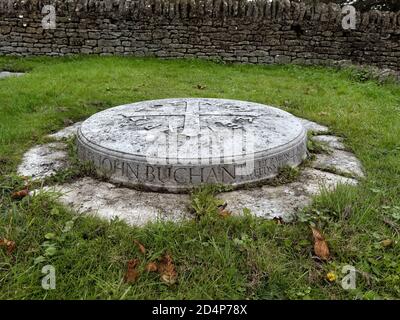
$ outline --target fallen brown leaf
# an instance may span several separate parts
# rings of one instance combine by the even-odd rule
[[[126,273],[124,277],[124,281],[127,283],[132,283],[136,282],[137,278],[138,278],[139,274],[136,268],[138,265],[139,264],[139,260],[137,259],[132,259],[128,261],[128,264]]]
[[[312,232],[314,240],[314,251],[317,256],[321,259],[324,260],[328,260],[330,255],[329,249],[327,244],[322,234],[315,228],[311,227]]]
[[[226,210],[227,204],[228,203],[224,203],[223,205],[218,206],[218,212],[221,217],[225,218],[232,215],[232,213],[228,210]]]
[[[177,272],[175,271],[175,267],[173,263],[173,261],[170,255],[166,254],[162,259],[160,263],[159,264],[158,269],[161,276],[162,281],[163,281],[168,284],[171,285],[175,283],[177,278]]]
[[[0,239],[0,246],[1,246],[5,247],[8,255],[11,255],[15,249],[16,247],[16,245],[14,241],[8,240],[4,238],[5,239]]]
[[[230,211],[226,210],[220,210],[219,213],[220,216],[224,218],[231,216],[232,214]]]
[[[14,192],[11,195],[11,196],[13,199],[17,199],[19,200],[25,197],[29,194],[29,192],[28,188],[26,188],[20,191]]]
[[[381,242],[383,247],[388,247],[392,245],[393,244],[393,240],[389,239],[386,239]]]
[[[146,249],[139,241],[135,240],[134,241],[135,245],[137,245],[140,252],[144,255],[146,254]]]
[[[147,272],[156,272],[158,269],[158,267],[156,263],[152,262],[151,262],[147,264],[146,269]]]

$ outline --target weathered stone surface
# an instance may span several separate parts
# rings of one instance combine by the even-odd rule
[[[348,174],[360,178],[364,176],[361,163],[355,156],[355,155],[349,152],[340,150],[333,150],[331,154],[318,154],[312,164],[312,167],[319,169],[332,171],[334,172]]]
[[[343,143],[343,139],[339,137],[328,135],[318,135],[312,137],[312,140],[326,144],[329,147],[333,149],[344,150],[346,150],[346,148]]]
[[[22,74],[24,73],[19,73],[4,71],[0,71],[0,79],[11,77],[16,77],[24,75]]]
[[[298,210],[303,208],[310,204],[312,196],[317,195],[324,186],[327,190],[332,190],[339,184],[357,185],[357,180],[326,172],[310,168],[306,168],[301,174],[298,181],[280,186],[261,186],[263,187],[247,190],[241,190],[220,194],[219,198],[223,199],[228,205],[227,209],[237,215],[243,214],[243,208],[247,208],[254,214],[259,217],[270,218],[279,217],[290,221]]]
[[[328,127],[324,126],[309,120],[300,118],[299,119],[303,125],[307,130],[307,131],[311,131],[317,133],[325,133],[329,132],[329,131]]]
[[[58,140],[68,139],[74,137],[77,133],[78,128],[79,128],[82,123],[83,122],[77,122],[70,126],[66,127],[63,129],[53,134],[48,135],[48,137],[53,139]]]
[[[63,204],[71,207],[79,212],[91,214],[108,219],[118,217],[133,225],[142,225],[148,222],[160,220],[176,222],[192,218],[189,208],[190,203],[188,194],[176,194],[158,193],[139,191],[123,187],[117,187],[113,184],[96,180],[92,178],[83,178],[74,182],[53,187],[45,187],[45,190],[52,190],[62,193],[60,200]],[[312,196],[317,195],[323,186],[332,191],[337,184],[357,185],[358,180],[339,175],[343,170],[353,168],[354,164],[359,163],[352,154],[345,152],[343,157],[339,150],[335,153],[323,155],[324,163],[329,163],[334,166],[326,168],[336,168],[341,172],[333,173],[313,168],[303,168],[298,180],[289,184],[275,187],[266,185],[261,187],[244,190],[238,190],[218,195],[228,203],[227,209],[236,215],[242,214],[244,208],[248,208],[254,214],[260,217],[269,218],[280,217],[287,221],[291,220],[298,211],[311,203]],[[53,151],[48,144],[35,147],[27,152],[20,167],[19,173],[25,175],[35,174],[35,178],[45,177],[54,173],[57,168],[54,164]],[[55,162],[63,164],[59,168],[67,164],[67,154],[56,151]],[[65,144],[57,143],[52,147],[63,148]],[[66,128],[60,132],[74,132]],[[320,156],[315,163],[321,162]],[[56,136],[64,137],[64,133]]]
[[[78,132],[78,155],[82,161],[92,161],[98,170],[112,181],[129,186],[141,186],[152,190],[177,191],[184,191],[200,184],[209,183],[218,183],[235,186],[239,186],[275,177],[283,166],[298,166],[306,158],[306,130],[297,118],[279,109],[255,103],[234,100],[216,99],[184,98],[186,99],[167,99],[141,102],[108,109],[98,113],[83,122]]]
[[[117,217],[133,225],[143,225],[149,222],[158,221],[172,221],[176,222],[193,218],[190,212],[190,200],[187,194],[174,194],[147,192],[121,187],[117,187],[111,183],[103,182],[90,178],[83,178],[72,183],[53,187],[46,187],[45,190],[61,193],[60,201],[64,204],[71,207],[78,212],[92,214],[107,219],[111,219]],[[269,219],[277,217],[289,222],[298,211],[311,203],[312,196],[317,195],[322,187],[332,190],[339,184],[357,185],[356,180],[309,168],[303,171],[299,180],[287,185],[274,187],[268,186],[246,190],[239,190],[220,194],[219,198],[227,202],[227,209],[237,216],[243,214],[243,209],[247,208],[256,216]]]
[[[66,145],[62,143],[58,142],[52,143],[36,146],[29,150],[24,156],[21,163],[18,168],[17,171],[19,175],[31,177],[35,179],[41,179],[53,175],[57,171],[67,167],[68,163],[68,155],[66,149]]]
[[[180,221],[191,217],[188,207],[189,205],[189,196],[184,194],[172,194],[148,192],[144,192],[126,188],[120,188],[110,183],[103,182],[90,178],[83,178],[72,183],[59,186],[44,188],[48,191],[53,191],[61,194],[60,201],[64,204],[71,207],[79,213],[86,213],[95,215],[109,220],[113,218],[117,217],[133,225],[143,225],[149,222],[160,221]]]

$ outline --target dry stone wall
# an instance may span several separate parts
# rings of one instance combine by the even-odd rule
[[[356,30],[343,30],[342,25],[343,14],[340,7],[334,4],[313,6],[295,1],[283,0],[270,1],[266,0],[60,0],[0,0],[0,55],[28,55],[108,54],[166,57],[194,57],[236,62],[268,64],[276,63],[332,64],[338,61],[348,60],[358,64],[365,64],[400,71],[400,12],[384,12],[375,10],[357,14]],[[46,14],[42,14],[43,7],[50,4],[56,7],[56,29],[44,29],[41,22]]]

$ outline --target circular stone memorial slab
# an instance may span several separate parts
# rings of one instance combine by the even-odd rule
[[[237,187],[273,178],[283,166],[298,166],[306,156],[306,130],[298,119],[290,114],[277,108],[255,103],[242,101],[219,99],[182,98],[145,101],[111,108],[98,113],[83,122],[78,131],[78,155],[81,161],[92,161],[98,171],[112,182],[159,191],[182,192],[201,184],[217,183]]]

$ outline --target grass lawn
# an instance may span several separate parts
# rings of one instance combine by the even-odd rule
[[[24,77],[0,80],[0,237],[16,242],[16,248],[9,254],[4,245],[0,249],[0,299],[200,299],[371,299],[400,298],[400,86],[392,83],[380,84],[355,71],[330,69],[317,67],[224,65],[206,61],[144,59],[111,57],[41,58],[23,59],[0,57],[0,70],[29,71]],[[302,213],[297,223],[283,224],[249,216],[221,218],[217,215],[212,193],[197,197],[209,205],[208,213],[195,221],[180,224],[154,223],[141,228],[131,227],[120,221],[107,222],[92,217],[78,216],[56,202],[55,195],[49,194],[15,200],[10,195],[20,187],[21,179],[15,176],[16,167],[23,153],[30,147],[43,141],[45,135],[108,107],[143,100],[170,97],[213,97],[246,100],[279,106],[294,114],[329,126],[334,133],[345,138],[346,146],[354,152],[364,165],[366,177],[358,187],[340,187],[333,193],[324,193],[315,199],[313,205]],[[173,260],[178,274],[177,283],[166,285],[156,273],[148,273],[143,270],[149,261],[154,261],[168,252]],[[313,258],[313,245],[310,224],[315,224],[326,237],[332,256],[328,262],[321,262]],[[42,267],[48,263],[56,268],[57,289],[45,291],[41,288]],[[357,267],[356,290],[344,290],[341,285],[342,269],[346,265]],[[123,281],[128,259],[140,258],[140,276],[133,285]],[[147,248],[145,257],[133,243],[135,239]],[[327,272],[335,272],[337,281],[327,281]],[[62,232],[66,225],[71,227],[69,232]]]

